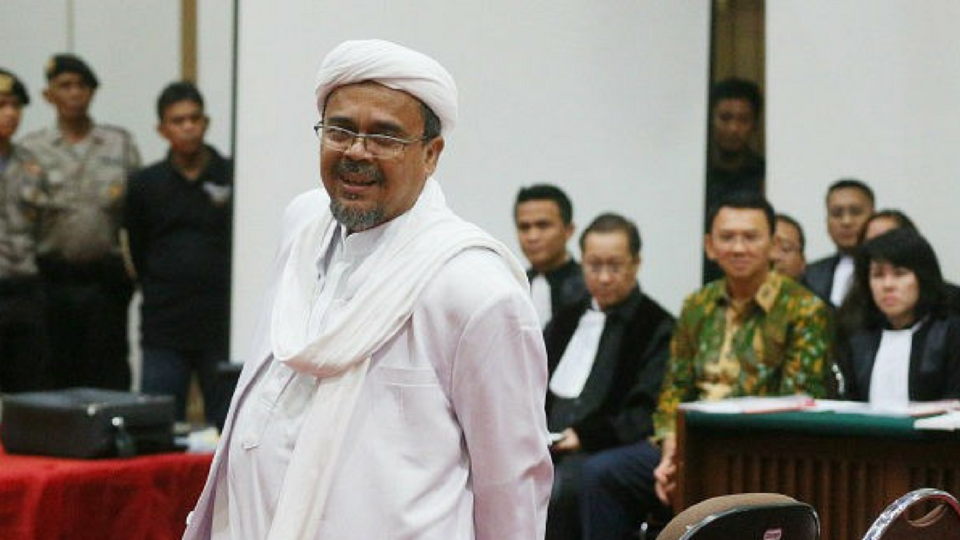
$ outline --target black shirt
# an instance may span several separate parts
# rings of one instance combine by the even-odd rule
[[[208,146],[211,157],[207,167],[196,180],[188,180],[170,163],[170,156],[144,169],[131,178],[127,190],[124,223],[129,235],[130,250],[143,294],[142,315],[142,341],[144,345],[182,350],[226,350],[229,337],[229,308],[231,264],[232,186],[232,164]]]

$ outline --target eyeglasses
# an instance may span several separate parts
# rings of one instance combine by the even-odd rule
[[[786,253],[800,252],[800,245],[791,241],[783,239],[779,239],[779,246],[780,250]]]
[[[376,158],[385,159],[395,158],[401,154],[408,145],[427,140],[427,136],[413,139],[405,139],[383,134],[361,134],[348,129],[336,126],[324,125],[321,121],[313,126],[314,132],[325,148],[340,152],[346,152],[354,143],[357,139],[361,139],[364,149]]]
[[[629,266],[630,262],[621,262],[617,261],[611,262],[597,262],[585,261],[583,265],[587,272],[594,275],[600,275],[605,270],[609,272],[609,274],[616,276],[626,271]]]

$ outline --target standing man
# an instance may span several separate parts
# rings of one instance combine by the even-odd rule
[[[21,121],[22,110],[30,101],[25,87],[17,77],[8,71],[0,69],[0,392],[8,393],[47,389],[52,383],[44,319],[42,293],[35,260],[38,206],[42,199],[45,181],[42,170],[33,156],[11,141]]]
[[[809,264],[805,276],[805,283],[811,291],[834,306],[839,307],[848,292],[853,280],[854,264],[854,255],[862,237],[862,229],[874,211],[875,201],[873,190],[864,183],[855,179],[842,179],[835,182],[829,187],[826,199],[828,232],[837,249],[837,253]]]
[[[785,214],[776,214],[775,242],[771,252],[771,259],[774,269],[797,282],[802,279],[806,267],[805,254],[805,236],[801,225],[793,218]]]
[[[641,265],[641,237],[636,225],[620,215],[607,213],[595,218],[580,238],[585,279],[590,295],[560,311],[545,334],[551,378],[546,406],[549,429],[558,439],[551,447],[555,465],[555,475],[547,528],[547,540],[580,539],[578,495],[581,468],[585,459],[600,451],[640,441],[653,433],[653,416],[662,383],[674,320],[658,303],[640,290],[636,277]]]
[[[765,158],[750,146],[758,128],[763,106],[763,100],[757,83],[739,78],[729,78],[716,83],[710,91],[710,143],[708,151],[708,164],[705,207],[708,211],[723,199],[735,192],[742,191],[763,195],[765,187]],[[723,272],[710,259],[704,259],[704,283],[720,278]]]
[[[542,326],[546,327],[555,313],[565,306],[578,301],[587,296],[581,267],[567,250],[567,243],[575,231],[575,226],[572,220],[572,205],[566,194],[555,185],[539,184],[521,189],[518,193],[514,209],[516,227],[521,249],[531,265],[527,272],[531,288],[531,297],[539,315]]]
[[[710,283],[686,299],[671,342],[671,353],[655,419],[657,447],[645,441],[596,455],[584,465],[582,499],[586,540],[626,538],[649,513],[669,516],[669,504],[676,486],[676,463],[675,414],[681,402],[754,395],[765,396],[805,393],[822,398],[831,340],[830,311],[823,302],[799,284],[770,270],[769,258],[773,245],[774,211],[762,196],[746,192],[732,195],[710,213],[711,228],[705,240],[708,255],[721,266],[725,278]]]
[[[45,72],[48,83],[43,96],[57,111],[57,125],[26,135],[22,144],[35,155],[48,176],[49,200],[42,213],[38,253],[38,262],[48,301],[47,317],[50,333],[57,387],[88,386],[125,390],[130,389],[130,370],[128,362],[127,314],[132,288],[121,254],[119,234],[125,185],[129,175],[139,168],[141,158],[130,134],[121,128],[95,124],[89,114],[89,108],[98,85],[97,77],[83,60],[71,54],[57,54],[48,62]]]
[[[296,230],[277,285],[270,328],[272,353],[245,364],[209,478],[186,533],[185,539],[300,539],[541,540],[552,476],[544,414],[546,362],[541,330],[529,298],[524,270],[503,245],[450,211],[437,181],[431,178],[457,115],[457,92],[452,76],[434,59],[388,41],[346,41],[325,56],[316,81],[321,180],[330,198],[329,210],[313,216]]]
[[[209,423],[222,426],[229,400],[229,389],[223,388],[217,373],[217,363],[228,361],[231,275],[232,165],[213,148],[203,143],[208,123],[201,94],[191,82],[177,82],[166,87],[157,99],[158,133],[171,145],[166,159],[147,167],[132,178],[127,190],[124,222],[128,235],[130,254],[143,297],[141,321],[143,360],[141,388],[144,393],[175,395],[177,419],[185,420],[185,405],[192,373],[196,373],[203,393],[205,415]]]

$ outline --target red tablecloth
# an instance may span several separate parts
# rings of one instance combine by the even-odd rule
[[[185,526],[185,518],[194,505],[202,488],[211,462],[212,454],[164,454],[124,459],[94,460],[79,460],[13,455],[6,454],[0,447],[0,540],[163,540],[180,539]]]

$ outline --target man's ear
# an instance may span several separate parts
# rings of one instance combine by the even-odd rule
[[[445,142],[441,135],[425,143],[424,162],[427,177],[431,176],[434,172],[438,163],[439,158],[444,148]]]
[[[775,249],[779,248],[780,244],[780,238],[775,235],[776,234],[770,233],[770,244],[767,250],[767,255],[768,259],[772,257]]]
[[[576,228],[575,223],[571,221],[569,224],[564,225],[564,231],[565,241],[568,242],[575,232]]]
[[[712,239],[711,235],[708,233],[704,235],[704,248],[708,259],[712,261],[716,261],[716,256],[715,247],[713,246]]]

